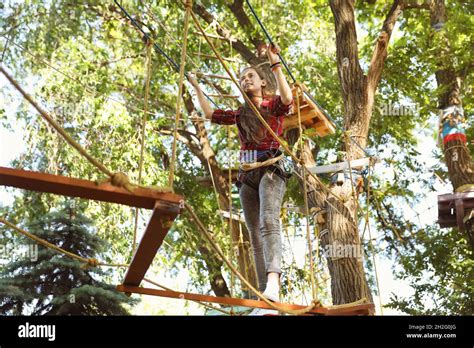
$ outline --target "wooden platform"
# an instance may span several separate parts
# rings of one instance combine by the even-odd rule
[[[455,193],[451,193],[438,196],[438,222],[441,228],[452,227],[458,227],[461,231],[465,231],[464,216],[472,209],[474,209],[474,190],[469,192]]]
[[[275,309],[262,301],[255,300],[234,298],[213,296],[180,292],[154,289],[134,286],[118,285],[116,290],[127,293],[133,293],[163,297],[189,300],[227,305],[242,306],[252,308],[256,308]],[[331,316],[338,315],[344,316],[361,315],[368,315],[374,311],[374,304],[361,304],[339,308],[334,308],[318,307],[311,310],[306,314]],[[289,310],[300,310],[305,308],[307,306],[292,304],[277,303],[279,306]]]
[[[321,137],[335,133],[335,125],[326,117],[321,109],[309,98],[305,95],[300,93],[299,100],[300,110],[302,125],[304,125],[306,129]],[[283,128],[285,131],[299,127],[296,99],[296,89],[293,85],[292,90],[294,99],[293,110],[293,114],[284,118],[283,124]],[[307,91],[305,87],[303,85],[303,90]]]
[[[122,188],[116,187],[108,183],[98,185],[92,181],[10,168],[0,167],[0,185],[9,186],[33,191],[42,192],[120,204],[154,210],[125,277],[124,284],[135,286],[139,285],[155,256],[174,220],[180,212],[180,203],[184,197],[173,193],[165,193],[149,189],[137,188],[132,193]]]

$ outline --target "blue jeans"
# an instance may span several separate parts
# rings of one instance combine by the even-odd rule
[[[281,258],[282,252],[280,222],[280,211],[282,202],[286,187],[286,181],[274,173],[267,171],[262,176],[257,190],[245,184],[241,185],[239,192],[241,202],[254,256],[259,286],[259,291],[264,291],[266,286],[267,273],[274,272],[281,274]]]

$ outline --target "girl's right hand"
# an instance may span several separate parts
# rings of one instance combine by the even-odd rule
[[[188,76],[188,80],[190,83],[194,88],[198,89],[200,88],[198,82],[197,82],[195,74],[191,73],[189,73]]]

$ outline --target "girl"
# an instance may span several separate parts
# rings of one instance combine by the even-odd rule
[[[206,117],[214,123],[227,125],[236,124],[238,129],[241,151],[239,172],[237,184],[246,223],[250,236],[260,290],[267,299],[279,302],[281,263],[281,243],[279,215],[288,177],[282,167],[281,160],[275,162],[276,158],[281,155],[278,142],[269,134],[248,104],[236,110],[213,110],[199,86],[193,75],[188,78],[195,89],[201,107]],[[279,48],[273,45],[266,48],[266,53],[276,80],[276,84],[279,95],[273,95],[267,91],[269,85],[257,67],[247,67],[240,73],[239,82],[242,89],[262,115],[275,133],[280,137],[283,131],[283,117],[290,113],[293,99],[291,90],[282,71],[278,54]],[[259,162],[267,162],[261,167],[254,169],[246,163],[250,157]],[[268,312],[276,312],[259,309],[254,309],[250,315],[261,315]]]

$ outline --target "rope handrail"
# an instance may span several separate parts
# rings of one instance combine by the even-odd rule
[[[86,258],[66,250],[51,243],[31,233],[24,230],[0,216],[0,222],[9,227],[15,231],[21,234],[43,246],[65,255],[71,258],[79,261],[85,264],[90,267],[104,266],[107,267],[122,267],[126,268],[130,266],[126,264],[111,264],[102,262],[94,258]]]
[[[176,110],[173,140],[172,149],[172,153],[170,165],[169,180],[169,187],[173,189],[174,177],[174,173],[176,162],[176,153],[178,130],[178,126],[179,120],[181,113],[181,102],[183,91],[183,85],[185,73],[186,54],[187,46],[188,33],[189,21],[189,16],[191,12],[192,0],[186,0],[186,9],[184,22],[183,45],[182,44],[181,59],[179,73],[178,93],[176,105]]]
[[[146,47],[146,63],[145,61],[146,71],[145,93],[144,100],[144,113],[142,119],[141,137],[140,152],[139,168],[138,179],[138,184],[141,184],[144,159],[145,138],[146,132],[147,114],[148,102],[150,91],[151,69],[152,63],[152,59],[151,42],[147,42]],[[139,212],[139,208],[136,208],[135,213],[135,220],[133,237],[132,256],[135,252],[136,248],[136,243],[138,226]]]

